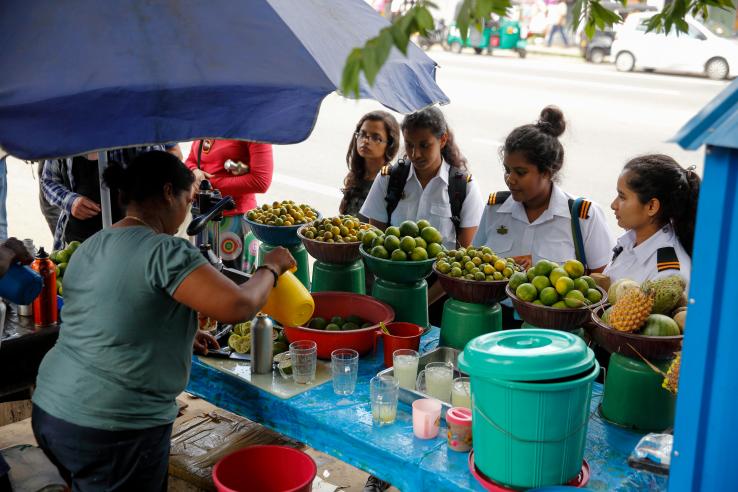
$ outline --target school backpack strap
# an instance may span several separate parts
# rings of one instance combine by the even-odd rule
[[[580,198],[570,199],[569,198],[568,203],[570,211],[571,221],[572,237],[574,242],[576,257],[584,266],[586,271],[589,271],[584,244],[580,221],[580,220],[589,218],[589,210],[591,206],[591,202]]]
[[[662,247],[657,250],[657,271],[660,272],[667,270],[680,270],[680,263],[678,259],[676,251],[673,247]]]
[[[500,205],[506,201],[511,195],[511,191],[497,191],[499,192],[494,192],[490,194],[488,199],[487,206],[493,206]]]
[[[395,165],[383,167],[380,172],[381,176],[389,176],[389,181],[386,196],[385,196],[387,216],[387,225],[391,225],[391,218],[393,213],[403,196],[405,184],[409,175],[411,164],[401,158]]]
[[[457,242],[459,237],[461,221],[461,214],[464,201],[466,197],[468,183],[472,181],[472,175],[451,166],[449,170],[448,189],[448,193],[450,201],[451,211],[451,220],[454,226],[456,232]]]

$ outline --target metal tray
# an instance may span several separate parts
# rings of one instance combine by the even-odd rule
[[[427,364],[433,362],[449,362],[453,364],[454,368],[454,378],[468,376],[458,369],[457,359],[460,351],[456,349],[448,347],[438,347],[438,348],[420,355],[418,367],[418,372],[424,369]],[[399,391],[398,400],[410,405],[416,400],[430,397],[426,394],[421,392],[400,387]],[[391,377],[395,374],[392,367],[379,372],[377,376],[387,376]],[[452,408],[452,404],[442,401],[441,415],[445,418],[446,413],[448,409]]]

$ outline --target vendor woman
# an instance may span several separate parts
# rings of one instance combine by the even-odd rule
[[[373,225],[382,229],[389,225],[398,225],[407,220],[417,221],[425,219],[443,235],[446,248],[453,249],[458,244],[468,246],[474,236],[481,214],[483,203],[476,183],[468,172],[467,163],[455,141],[453,133],[449,127],[441,110],[435,107],[429,107],[405,117],[401,125],[407,161],[384,167],[375,180],[359,213],[368,218]],[[459,207],[458,217],[451,213],[454,207]],[[452,199],[454,189],[460,190],[456,199]]]
[[[361,117],[356,126],[349,145],[346,157],[348,172],[344,180],[343,197],[339,207],[339,213],[357,216],[363,221],[367,221],[366,217],[361,216],[359,212],[365,201],[375,178],[383,167],[391,163],[398,153],[400,142],[400,128],[396,118],[386,111],[372,111]]]
[[[691,269],[691,258],[698,200],[701,181],[692,167],[684,170],[672,157],[656,154],[637,157],[627,163],[617,181],[617,195],[611,205],[619,225],[627,232],[619,238],[611,261],[604,272],[613,282],[625,278],[639,282],[680,274],[688,283]]]
[[[505,181],[510,190],[490,194],[474,242],[475,246],[489,246],[497,254],[504,257],[515,257],[519,263],[527,268],[539,260],[544,259],[560,263],[577,258],[571,209],[575,201],[573,196],[565,192],[556,183],[564,162],[564,149],[559,139],[566,127],[563,113],[556,107],[550,106],[543,109],[537,122],[521,126],[513,130],[506,139],[502,151]],[[603,210],[595,203],[584,200],[574,215],[575,224],[580,229],[586,261],[586,265],[591,272],[601,272],[609,261],[615,241],[608,228]]]
[[[125,168],[113,163],[103,172],[106,185],[118,191],[127,208],[125,218],[89,238],[78,248],[65,273],[65,302],[62,325],[56,345],[46,355],[39,370],[33,401],[32,427],[38,443],[73,490],[124,490],[153,491],[166,490],[171,428],[178,411],[176,399],[188,382],[193,346],[206,351],[208,342],[217,347],[213,338],[197,330],[197,311],[215,319],[233,323],[249,319],[262,307],[280,275],[296,263],[285,248],[277,248],[265,255],[265,260],[247,283],[238,286],[214,269],[192,244],[174,235],[185,218],[192,197],[193,173],[174,155],[157,151],[139,155]]]

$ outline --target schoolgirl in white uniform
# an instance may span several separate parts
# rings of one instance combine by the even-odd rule
[[[444,236],[444,245],[451,250],[458,244],[468,246],[474,236],[482,213],[483,203],[477,184],[468,173],[466,161],[455,142],[453,133],[449,127],[442,112],[437,107],[430,107],[405,117],[401,125],[408,162],[384,167],[375,180],[359,213],[368,218],[373,225],[383,229],[388,225],[398,225],[406,220],[427,220]],[[393,174],[399,181],[399,189],[390,190]],[[394,194],[396,198],[393,210],[387,210]]]
[[[656,154],[636,157],[626,164],[617,181],[617,196],[611,205],[620,226],[628,231],[619,238],[611,261],[604,272],[613,282],[625,278],[640,282],[680,274],[688,284],[691,270],[691,257],[698,198],[701,181],[692,167],[685,169],[669,156]]]
[[[491,193],[473,242],[475,246],[490,246],[499,256],[516,258],[520,264],[527,267],[542,259],[561,263],[574,258],[586,259],[586,265],[591,272],[601,272],[610,260],[615,240],[606,223],[604,212],[598,204],[578,199],[562,190],[556,183],[556,178],[563,165],[564,149],[558,138],[564,131],[566,126],[563,113],[555,106],[544,108],[537,123],[524,125],[513,130],[506,139],[502,153],[506,184],[510,191]],[[578,227],[581,232],[581,248],[577,247],[573,226]]]

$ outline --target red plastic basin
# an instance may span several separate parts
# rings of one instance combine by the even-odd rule
[[[341,348],[348,348],[356,350],[361,356],[375,349],[380,322],[389,323],[394,320],[394,310],[388,305],[369,296],[344,292],[318,292],[312,294],[315,304],[314,317],[322,317],[328,319],[334,316],[340,316],[344,318],[350,315],[355,315],[372,324],[370,327],[348,331],[326,331],[303,327],[284,327],[284,333],[290,343],[300,340],[311,340],[316,342],[318,359],[330,360],[332,351]]]
[[[317,467],[312,458],[303,452],[290,447],[269,445],[255,445],[236,451],[224,457],[214,466],[212,474],[216,489],[220,492],[245,492],[249,491],[270,492],[311,492],[312,484],[317,472]]]

